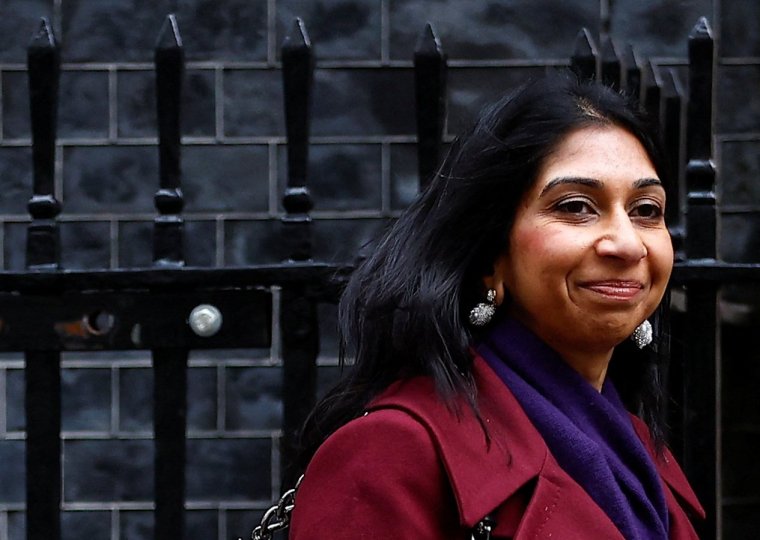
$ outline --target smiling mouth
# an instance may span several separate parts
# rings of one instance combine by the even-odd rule
[[[634,299],[644,288],[643,283],[636,281],[600,281],[598,282],[590,282],[581,284],[582,288],[586,289],[608,298],[622,301]]]

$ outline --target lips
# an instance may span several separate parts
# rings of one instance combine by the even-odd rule
[[[640,281],[617,280],[598,281],[588,282],[581,284],[581,288],[587,289],[598,294],[611,299],[622,300],[631,300],[644,289],[644,285]]]

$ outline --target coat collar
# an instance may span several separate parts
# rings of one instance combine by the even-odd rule
[[[467,403],[462,399],[456,401],[454,410],[442,402],[436,393],[431,378],[420,377],[395,383],[377,399],[372,402],[368,410],[383,408],[399,408],[414,416],[423,423],[431,433],[448,474],[463,523],[470,528],[539,474],[548,454],[547,446],[514,397],[480,357],[476,357],[474,365],[475,379],[479,396],[488,396],[488,400],[480,400],[478,404],[482,424]]]
[[[396,382],[370,404],[367,411],[389,408],[401,409],[418,419],[429,431],[449,477],[463,525],[470,528],[513,495],[522,487],[538,477],[549,459],[548,447],[514,396],[483,359],[475,355],[473,369],[479,397],[488,396],[487,400],[479,399],[478,404],[481,422],[464,399],[456,400],[453,407],[446,405],[435,391],[433,381],[428,377],[420,377]],[[650,452],[664,481],[695,514],[704,517],[705,513],[682,471],[668,449],[658,459],[645,423],[632,415],[635,430]]]
[[[643,442],[653,459],[656,467],[661,477],[674,493],[678,495],[688,510],[704,519],[706,517],[706,513],[689,483],[684,473],[669,449],[665,448],[662,453],[658,455],[654,448],[648,428],[642,420],[634,415],[631,415],[634,428],[638,436]]]

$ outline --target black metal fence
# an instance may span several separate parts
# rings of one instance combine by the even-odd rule
[[[308,162],[313,52],[303,24],[297,20],[281,51],[284,90],[288,170],[281,241],[284,248],[281,264],[212,268],[189,267],[184,265],[180,134],[183,49],[175,18],[166,18],[155,52],[159,141],[160,185],[156,193],[152,267],[143,268],[73,271],[62,268],[57,217],[61,210],[53,189],[55,158],[59,50],[49,25],[44,19],[28,50],[34,174],[26,248],[26,271],[0,273],[0,351],[24,351],[26,376],[26,519],[28,540],[61,539],[61,351],[151,350],[154,375],[155,482],[155,539],[184,538],[187,357],[192,349],[266,347],[271,345],[272,287],[281,289],[280,320],[283,367],[283,450],[316,400],[316,360],[319,349],[317,305],[336,301],[351,267],[312,261]],[[712,157],[714,64],[714,42],[707,20],[700,19],[689,38],[687,94],[677,69],[661,69],[638,57],[631,47],[621,52],[611,38],[604,36],[599,50],[586,30],[580,32],[569,64],[582,77],[599,77],[608,84],[638,96],[642,104],[661,119],[663,134],[673,161],[673,175],[680,180],[669,194],[668,220],[677,250],[673,289],[685,308],[674,309],[674,354],[671,382],[678,406],[671,411],[674,447],[709,515],[700,532],[703,539],[721,537],[720,450],[721,372],[718,294],[721,284],[760,281],[760,265],[720,263],[717,259],[716,173]],[[414,55],[420,184],[428,180],[438,164],[444,137],[447,58],[430,25],[426,26]],[[283,456],[283,486],[292,482],[287,452]]]

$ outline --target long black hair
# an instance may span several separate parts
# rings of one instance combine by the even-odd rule
[[[540,165],[569,132],[592,125],[617,125],[634,135],[644,147],[663,183],[667,182],[667,170],[653,126],[630,99],[599,83],[580,81],[568,72],[554,72],[530,81],[485,110],[471,129],[454,140],[440,169],[424,191],[380,237],[362,264],[354,271],[340,300],[341,361],[352,364],[344,380],[319,403],[305,425],[299,466],[303,468],[320,443],[335,430],[359,414],[369,401],[395,380],[418,375],[431,376],[442,399],[451,405],[459,395],[477,410],[470,347],[476,337],[467,323],[467,311],[483,297],[482,276],[492,273],[495,259],[504,251],[519,201],[535,180]],[[650,351],[667,352],[662,341],[645,353],[623,343],[615,351],[609,372],[628,407],[645,419],[657,441],[663,440],[661,360]],[[658,331],[655,339],[665,339],[666,332]]]

